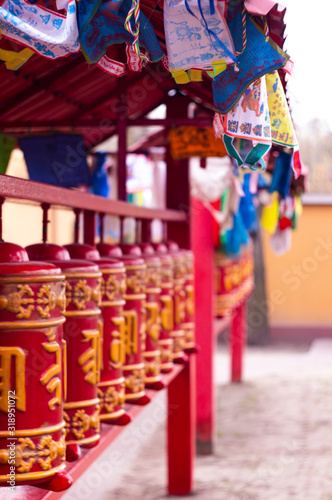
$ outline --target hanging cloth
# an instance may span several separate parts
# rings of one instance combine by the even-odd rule
[[[6,172],[9,161],[12,151],[15,147],[16,143],[16,139],[13,137],[5,135],[0,132],[0,174],[5,174]]]
[[[70,0],[68,4],[67,16],[65,16],[38,5],[31,5],[27,0],[4,0],[0,7],[0,23],[1,35],[6,38],[13,40],[47,58],[54,59],[65,56],[72,53],[78,52],[80,48],[78,37],[77,21],[76,16],[76,4],[75,0]]]
[[[90,178],[84,147],[84,140],[82,136],[78,134],[58,134],[22,137],[19,140],[20,149],[23,151],[29,174],[29,179],[63,187],[76,187],[82,185],[88,185]]]
[[[298,142],[284,91],[281,82],[278,71],[275,71],[271,74],[266,75],[266,80],[268,100],[268,104],[270,112],[271,130],[272,142],[285,146],[297,148],[298,146]]]
[[[164,0],[164,23],[166,44],[170,70],[176,74],[172,75],[177,79],[186,69],[198,69],[213,70],[217,74],[225,69],[227,65],[237,61],[231,36],[222,12],[222,7],[218,1],[212,0],[206,1],[201,4],[201,0]],[[180,81],[177,83],[187,83]]]
[[[107,3],[102,3],[102,0],[80,0],[77,4],[78,8],[78,20],[81,49],[86,59],[89,64],[96,63],[106,54],[107,47],[113,44],[126,43],[132,45],[134,41],[135,37],[125,26],[125,22],[128,14],[132,6],[132,0],[122,0],[118,11],[111,10]],[[150,61],[156,62],[164,57],[164,53],[161,48],[151,24],[142,11],[140,14],[140,26],[139,45],[148,52]]]
[[[217,112],[225,114],[233,108],[248,86],[262,76],[269,72],[284,66],[289,58],[289,56],[270,40],[266,41],[264,34],[251,19],[249,15],[242,9],[243,3],[240,1],[235,1],[228,5],[227,16],[227,21],[234,43],[236,52],[239,52],[237,65],[228,65],[225,71],[214,77],[212,82],[214,102],[214,107]],[[245,41],[243,38],[243,14],[245,20],[246,34]]]
[[[267,95],[265,77],[262,77],[249,86],[245,91],[236,105],[224,118],[224,133],[223,138],[228,154],[237,160],[239,166],[245,164],[253,168],[257,168],[257,164],[269,150],[271,146],[271,136],[269,114],[267,102]],[[246,151],[245,156],[241,156],[240,148],[236,149],[234,142],[234,138],[245,139],[246,141],[251,140],[251,147]]]

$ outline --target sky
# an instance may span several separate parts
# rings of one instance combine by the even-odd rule
[[[285,20],[287,25],[286,29],[287,37],[284,48],[294,62],[294,76],[289,79],[288,87],[294,122],[299,126],[304,125],[314,118],[324,120],[332,132],[332,49],[331,45],[332,33],[332,0],[280,0],[287,8]]]

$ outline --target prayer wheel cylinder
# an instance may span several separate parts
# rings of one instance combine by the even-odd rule
[[[146,296],[145,306],[146,314],[146,345],[143,354],[145,365],[145,382],[146,386],[155,389],[160,389],[164,388],[164,384],[161,379],[161,353],[159,344],[160,336],[160,324],[161,274],[161,261],[156,255],[141,254],[147,267],[146,272],[145,290]]]
[[[123,261],[126,271],[126,292],[124,296],[125,302],[124,310],[125,324],[126,354],[125,362],[123,366],[123,371],[125,379],[125,401],[129,403],[138,404],[147,404],[150,400],[145,391],[145,371],[143,353],[145,349],[146,325],[146,312],[144,306],[146,296],[145,292],[146,266],[143,259],[135,255],[124,255],[120,256],[121,249],[117,246],[109,245],[103,243],[96,246],[102,256],[118,256],[119,260]]]
[[[174,322],[173,329],[170,335],[174,340],[173,361],[176,363],[180,363],[187,359],[184,352],[185,346],[185,331],[183,327],[183,324],[185,320],[186,296],[185,287],[185,272],[186,270],[184,253],[181,251],[176,243],[171,242],[166,244],[166,247],[173,260],[173,281],[174,287],[173,304]],[[159,252],[163,245],[163,244],[159,244]]]
[[[192,251],[188,250],[183,250],[185,270],[185,282],[184,286],[185,296],[185,308],[184,321],[182,325],[185,332],[185,339],[184,350],[187,352],[195,352],[197,349],[195,341],[195,313],[194,280],[194,255]]]
[[[63,339],[64,308],[66,303],[65,288],[65,278],[58,266],[42,262],[28,262],[28,256],[25,250],[19,246],[15,255],[15,245],[0,243],[0,422],[0,486],[44,484],[46,488],[60,490],[68,488],[72,482],[71,477],[62,472],[65,468],[65,422],[63,418],[63,401],[66,389],[66,345]],[[61,476],[60,484],[56,485],[56,479]],[[3,262],[3,259],[12,259],[12,262]]]
[[[98,385],[98,396],[101,402],[100,421],[120,425],[125,425],[131,421],[130,415],[125,412],[124,404],[125,400],[125,380],[123,374],[123,366],[126,354],[125,333],[125,320],[123,314],[123,308],[125,304],[124,295],[126,291],[126,276],[123,262],[112,258],[101,258],[97,249],[86,244],[72,244],[65,247],[69,252],[72,258],[83,258],[94,261],[99,267],[102,274],[101,289],[101,299],[100,308],[102,313],[101,338],[101,348],[102,352],[100,378]]]
[[[157,253],[161,263],[160,288],[161,290],[159,299],[160,305],[160,329],[158,346],[161,354],[161,373],[167,373],[173,370],[173,360],[174,340],[170,335],[174,328],[173,295],[174,297],[173,282],[173,261],[171,256],[167,254],[167,249],[164,245],[164,253]],[[147,243],[141,245],[142,252],[145,254],[156,255],[153,245]]]
[[[97,392],[97,386],[100,376],[100,359],[101,349],[99,325],[99,317],[101,312],[99,308],[101,274],[97,265],[85,260],[69,260],[69,254],[67,250],[56,245],[38,244],[26,248],[31,259],[42,254],[51,259],[52,255],[60,255],[68,260],[53,261],[59,266],[66,278],[66,306],[64,330],[64,338],[67,342],[68,372],[67,398],[64,404],[64,414],[67,445],[90,447],[96,445],[100,438],[100,423],[99,419],[100,403]]]

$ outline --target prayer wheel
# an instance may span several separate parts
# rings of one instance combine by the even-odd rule
[[[63,418],[63,402],[66,390],[66,344],[63,338],[64,309],[66,304],[65,287],[65,278],[58,266],[42,262],[29,262],[27,253],[23,248],[7,243],[0,243],[0,422],[0,485],[11,487],[37,484],[54,491],[60,491],[69,487],[72,483],[70,476],[64,472],[66,447],[65,438],[65,422]]]
[[[184,288],[185,294],[185,308],[184,321],[182,325],[185,332],[185,338],[184,349],[186,353],[193,352],[197,352],[197,347],[195,341],[195,308],[194,285],[194,256],[192,251],[188,250],[181,250],[184,256],[185,280]]]
[[[165,253],[159,253],[158,257],[161,263],[160,289],[161,289],[159,300],[160,304],[160,328],[158,345],[161,355],[161,372],[166,373],[170,372],[173,368],[173,360],[174,340],[170,335],[173,330],[174,321],[173,304],[173,297],[174,293],[173,286],[173,261],[170,255],[167,254],[167,248],[165,247]],[[157,255],[156,254],[152,244],[148,243],[144,244],[140,244],[143,254]]]
[[[187,361],[187,357],[184,352],[185,344],[185,332],[183,325],[185,319],[186,295],[184,287],[185,287],[185,261],[183,252],[179,248],[176,243],[171,243],[167,244],[159,243],[155,247],[157,253],[168,253],[172,257],[173,265],[173,330],[169,333],[174,342],[173,347],[173,363],[182,363]]]
[[[232,311],[246,300],[252,291],[254,284],[253,270],[254,268],[252,251],[250,247],[244,251],[238,259],[232,259],[220,253],[215,254],[215,268],[216,290],[216,316],[221,317],[231,314]]]
[[[102,243],[96,246],[102,256],[111,256],[119,258],[125,264],[126,274],[126,292],[124,296],[125,301],[124,311],[125,325],[126,353],[125,362],[123,366],[123,371],[125,379],[125,401],[129,403],[143,405],[149,403],[150,399],[145,392],[145,371],[143,353],[145,349],[146,326],[145,319],[146,314],[144,306],[146,296],[145,292],[146,266],[143,259],[135,255],[121,255],[121,249],[117,246],[109,245]]]
[[[59,266],[66,278],[66,306],[64,330],[64,338],[67,342],[68,372],[67,398],[64,404],[64,417],[66,425],[67,460],[78,458],[79,454],[78,446],[89,447],[96,445],[100,438],[100,424],[99,420],[100,402],[97,392],[97,386],[100,375],[100,354],[101,350],[99,324],[100,282],[101,274],[97,265],[85,260],[71,260],[67,250],[56,245],[44,244],[39,244],[26,247],[30,258],[40,258],[44,254],[46,259],[54,256],[61,257],[66,260],[53,261]]]
[[[126,291],[126,276],[123,262],[112,258],[101,258],[97,249],[88,245],[78,243],[65,246],[72,258],[84,258],[98,264],[102,276],[101,287],[101,299],[100,308],[102,313],[101,320],[101,349],[102,353],[101,360],[100,380],[98,384],[98,396],[101,402],[101,408],[99,416],[100,421],[120,425],[124,425],[130,422],[132,417],[124,409],[125,395],[125,380],[123,374],[123,366],[126,354],[125,333],[125,320],[123,314],[123,308],[125,304],[124,295]]]
[[[144,261],[146,265],[146,276],[144,290],[146,294],[146,298],[144,306],[146,317],[146,334],[145,349],[143,356],[145,363],[145,383],[146,387],[156,390],[164,389],[165,385],[161,376],[161,353],[159,345],[160,327],[160,302],[161,290],[160,286],[161,276],[161,261],[154,253],[152,246],[152,251],[143,254],[140,246],[137,244],[132,245],[122,244],[120,249],[126,254],[130,254],[140,256]]]

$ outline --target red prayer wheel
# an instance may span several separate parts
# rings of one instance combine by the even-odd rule
[[[143,353],[145,350],[145,335],[146,337],[145,310],[144,305],[146,297],[145,291],[146,270],[146,266],[143,259],[134,255],[125,255],[119,256],[119,247],[102,243],[97,246],[98,251],[104,256],[117,256],[124,263],[126,271],[126,292],[124,296],[125,302],[124,310],[125,326],[126,352],[125,362],[123,366],[123,371],[125,379],[125,401],[129,403],[142,404],[147,404],[150,400],[145,391],[145,371]]]
[[[236,259],[232,259],[220,253],[215,254],[216,303],[216,316],[221,317],[228,315],[237,307],[245,301],[250,294],[254,285],[253,268],[254,266],[251,248],[244,250],[241,256]]]
[[[130,415],[125,412],[124,404],[125,400],[125,380],[123,374],[123,366],[126,354],[125,333],[125,320],[123,314],[123,308],[125,304],[124,295],[126,291],[126,276],[123,262],[112,258],[101,258],[97,249],[86,244],[72,244],[65,247],[73,258],[83,258],[94,261],[102,274],[101,287],[101,299],[100,308],[102,313],[101,338],[102,352],[100,378],[98,385],[98,396],[101,402],[101,408],[99,417],[102,422],[124,425],[131,421]]]
[[[69,254],[67,250],[56,245],[38,244],[27,247],[28,254],[32,259],[36,255],[44,254],[47,258],[60,254],[65,260],[54,261],[61,269],[66,278],[66,306],[64,330],[64,338],[67,342],[68,370],[68,379],[67,396],[64,406],[64,418],[66,422],[66,441],[73,453],[72,458],[76,458],[76,446],[90,447],[96,445],[100,438],[100,424],[99,420],[100,402],[97,392],[97,386],[100,375],[100,356],[101,350],[99,324],[100,282],[101,274],[97,265],[85,260],[69,260]]]
[[[71,477],[64,473],[66,448],[65,437],[65,422],[63,418],[63,401],[66,389],[66,344],[63,339],[64,310],[66,302],[64,277],[58,266],[42,262],[28,262],[28,256],[25,250],[15,245],[0,243],[0,339],[0,486],[6,486],[43,483],[43,487],[58,491],[68,488],[72,482]],[[2,262],[8,258],[15,262]]]
[[[160,336],[160,326],[161,278],[161,261],[156,255],[142,254],[144,260],[147,267],[146,272],[145,290],[146,296],[145,306],[146,314],[146,346],[143,355],[145,362],[145,383],[147,387],[154,389],[160,389],[165,388],[161,378],[161,353],[159,344]]]
[[[197,349],[195,341],[195,308],[194,285],[194,255],[192,251],[188,250],[183,250],[185,271],[185,282],[184,286],[185,296],[185,308],[184,321],[182,325],[185,332],[185,341],[184,348],[186,352],[195,352]]]
[[[186,346],[185,333],[183,326],[185,319],[186,300],[185,283],[186,265],[184,252],[180,250],[177,244],[169,241],[166,246],[173,260],[173,273],[174,293],[173,297],[174,309],[174,328],[171,333],[174,343],[173,359],[175,363],[180,363],[187,359],[184,350]]]
[[[173,294],[174,296],[173,283],[173,261],[170,255],[167,254],[167,249],[164,245],[164,252],[157,253],[161,263],[160,288],[160,295],[159,299],[160,305],[160,328],[158,345],[161,353],[161,372],[166,373],[170,372],[173,368],[173,359],[174,341],[170,334],[174,330]],[[141,248],[144,253],[152,255],[156,253],[152,244],[141,244]]]

